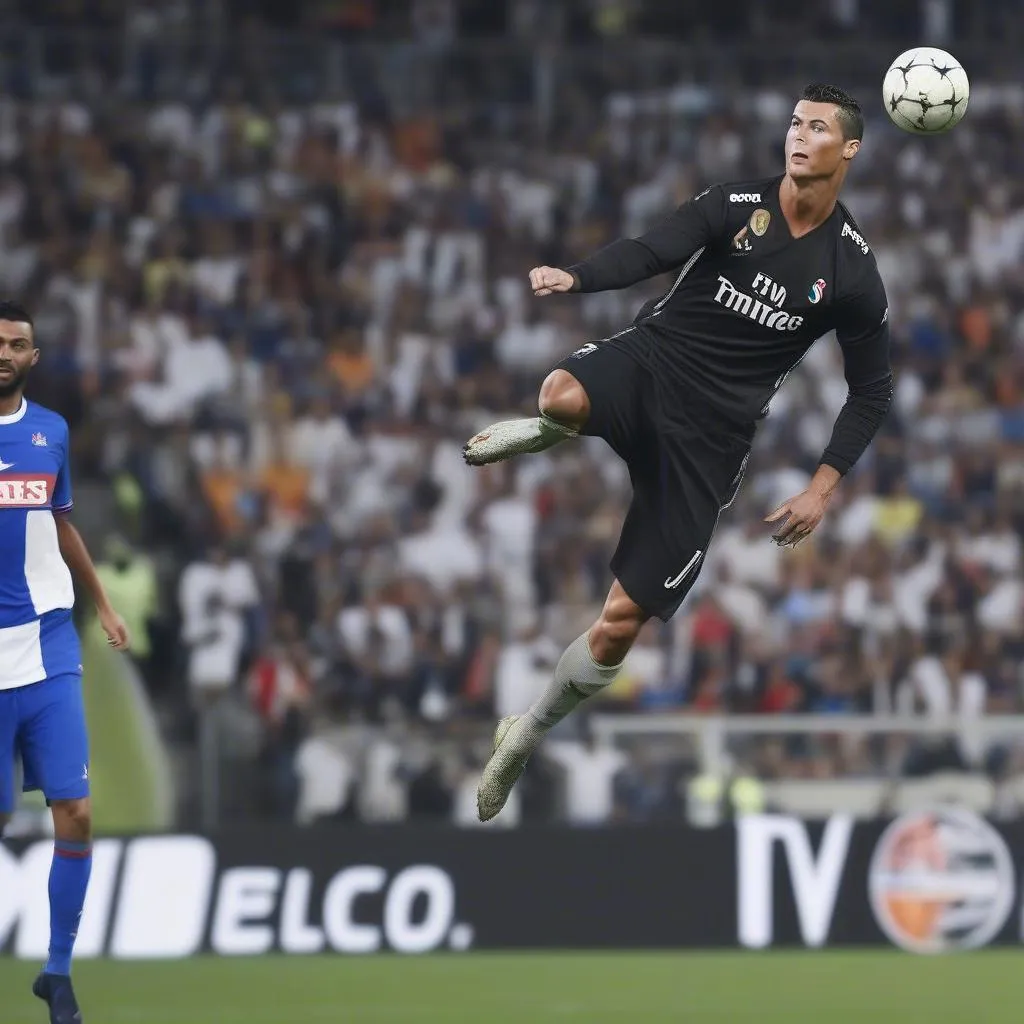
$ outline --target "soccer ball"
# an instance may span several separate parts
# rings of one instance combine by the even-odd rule
[[[932,47],[918,47],[902,53],[890,66],[883,83],[883,100],[890,119],[901,129],[916,134],[940,134],[948,131],[960,122],[966,111],[970,89],[968,77],[960,63],[948,52]]]

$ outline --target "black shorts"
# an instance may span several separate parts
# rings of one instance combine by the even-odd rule
[[[626,352],[631,342],[641,346],[651,340],[631,329],[606,341],[585,345],[557,365],[581,382],[590,399],[591,413],[582,433],[603,438],[628,466],[633,489],[632,499],[610,567],[629,597],[647,613],[667,621],[674,615],[699,574],[720,514],[733,501],[741,482],[757,425],[732,425],[696,397],[665,386],[636,358]]]

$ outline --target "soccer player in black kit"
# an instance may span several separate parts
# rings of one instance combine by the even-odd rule
[[[864,134],[859,104],[837,87],[809,85],[794,109],[785,145],[786,173],[772,178],[713,186],[691,199],[644,236],[614,242],[582,262],[567,268],[537,267],[529,275],[535,296],[620,289],[671,271],[675,276],[664,296],[643,306],[631,327],[604,341],[587,344],[565,359],[544,381],[539,396],[540,417],[496,423],[469,440],[465,460],[475,466],[545,449],[579,434],[601,436],[628,465],[634,494],[611,565],[615,579],[598,620],[563,653],[551,684],[526,714],[502,719],[478,792],[478,813],[484,821],[498,814],[528,758],[545,733],[581,702],[612,682],[644,623],[653,615],[666,621],[675,613],[700,570],[719,517],[738,491],[757,427],[784,380],[819,337],[834,329],[843,354],[849,394],[810,486],[766,517],[777,525],[774,540],[784,546],[797,545],[819,525],[836,486],[865,450],[886,415],[892,393],[886,294],[870,249],[838,194]]]

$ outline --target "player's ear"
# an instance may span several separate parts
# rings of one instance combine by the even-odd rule
[[[846,141],[844,145],[843,156],[845,160],[852,160],[859,150],[861,144],[859,139],[851,139]]]
[[[34,348],[33,353],[32,360],[30,365],[33,367],[38,363],[40,356],[40,351],[38,348]]]

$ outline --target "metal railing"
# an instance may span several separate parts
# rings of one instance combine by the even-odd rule
[[[847,715],[705,715],[661,714],[594,714],[590,727],[600,740],[611,742],[624,737],[668,735],[688,737],[694,740],[702,773],[713,776],[727,775],[733,765],[728,743],[734,738],[810,735],[840,736],[850,738],[889,736],[916,738],[952,737],[983,746],[1003,741],[1024,741],[1024,715],[995,715],[976,718],[904,716]]]

